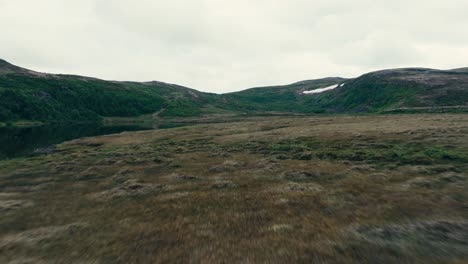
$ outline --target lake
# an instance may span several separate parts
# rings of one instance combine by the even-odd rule
[[[13,127],[15,126],[0,127],[0,159],[7,159],[32,155],[35,149],[47,147],[52,145],[79,138],[119,133],[126,131],[136,131],[153,129],[151,126],[145,125],[104,125],[100,123],[84,124],[49,125],[30,127]],[[167,125],[157,127],[160,129],[181,126],[181,124],[165,124]]]

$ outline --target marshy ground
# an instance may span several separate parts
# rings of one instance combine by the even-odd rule
[[[48,155],[0,161],[0,263],[464,263],[468,262],[468,114],[419,114],[414,115],[306,117],[255,117],[236,122],[200,125],[163,130],[132,132],[70,141],[58,146],[56,152]]]

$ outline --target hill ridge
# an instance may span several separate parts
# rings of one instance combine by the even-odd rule
[[[158,81],[139,82],[125,81],[111,81],[90,77],[75,75],[41,73],[22,68],[0,59],[0,122],[15,120],[65,121],[96,120],[109,116],[134,116],[157,113],[155,117],[184,117],[214,114],[254,114],[274,112],[310,114],[315,113],[381,113],[400,109],[421,111],[423,109],[450,111],[464,111],[468,102],[468,67],[452,70],[441,70],[415,67],[409,68],[388,69],[366,73],[356,78],[329,77],[311,80],[305,80],[285,85],[256,87],[236,92],[221,94],[206,93],[190,88],[175,84]]]

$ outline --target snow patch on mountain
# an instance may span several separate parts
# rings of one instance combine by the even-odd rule
[[[345,84],[344,83],[342,84],[336,84],[328,87],[320,88],[308,91],[304,91],[301,93],[306,94],[315,94],[320,93],[331,90],[341,87]]]

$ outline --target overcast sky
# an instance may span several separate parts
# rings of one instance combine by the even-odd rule
[[[302,80],[331,76],[353,77],[372,70],[397,67],[418,66],[447,69],[468,66],[468,0],[281,0],[234,0],[230,1],[212,0],[0,0],[0,57],[14,64],[40,71],[56,73],[70,73],[97,77],[106,79],[143,81],[156,80],[180,84],[204,91],[222,93],[258,86],[290,83]]]

